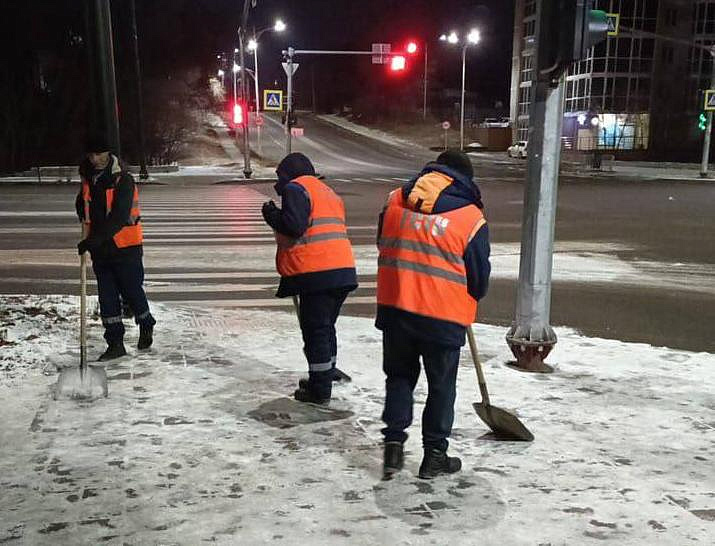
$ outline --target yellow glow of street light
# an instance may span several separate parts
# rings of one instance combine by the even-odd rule
[[[452,31],[446,38],[449,44],[454,44],[458,43],[459,39],[458,34],[454,31]]]
[[[286,28],[286,24],[280,19],[279,19],[275,21],[274,30],[277,32],[281,32],[285,30]]]
[[[467,36],[467,39],[469,43],[474,44],[478,43],[480,40],[480,34],[478,30],[476,29],[472,29]]]
[[[250,51],[253,51],[257,49],[258,44],[256,40],[254,39],[250,39],[247,45],[247,49]]]

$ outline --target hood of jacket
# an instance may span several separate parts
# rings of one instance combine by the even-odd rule
[[[79,172],[80,176],[91,181],[97,172],[89,159],[85,158],[81,163],[79,167]],[[112,177],[124,171],[119,158],[113,154],[110,154],[109,162],[103,171],[108,172]]]
[[[419,174],[402,187],[403,197],[411,209],[426,214],[437,214],[457,209],[472,204],[484,209],[479,188],[470,178],[450,167],[432,162],[427,164]]]

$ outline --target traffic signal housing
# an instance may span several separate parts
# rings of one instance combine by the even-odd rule
[[[555,80],[575,61],[587,58],[590,49],[608,38],[609,29],[608,16],[605,11],[594,9],[594,0],[542,0],[538,40],[539,48],[537,65],[539,78]]]
[[[704,131],[707,129],[707,117],[705,113],[701,112],[699,116],[699,121],[698,126],[699,130]]]

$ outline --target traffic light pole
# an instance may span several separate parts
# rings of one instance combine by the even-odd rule
[[[707,124],[704,137],[700,174],[700,178],[708,178],[710,148],[711,144],[711,138],[713,123],[713,111],[709,110],[707,113]],[[712,62],[712,70],[710,82],[710,89],[712,89],[715,84],[715,48],[711,48],[710,50]]]
[[[87,28],[90,83],[90,92],[92,109],[91,122],[93,132],[98,132],[106,136],[112,152],[119,156],[121,152],[113,47],[110,4],[108,0],[86,0],[86,22]]]
[[[517,360],[516,366],[526,371],[547,372],[552,370],[543,361],[556,343],[557,337],[550,324],[552,261],[560,158],[564,80],[562,76],[555,88],[548,82],[531,82],[535,87],[530,112],[529,149],[525,190],[518,291],[515,320],[506,336],[507,342]]]
[[[462,49],[462,71],[461,94],[460,121],[460,150],[463,151],[464,149],[464,125],[465,103],[465,96],[466,74],[466,59],[467,45],[465,44]]]
[[[296,51],[292,48],[287,49],[287,86],[286,109],[285,131],[286,135],[286,155],[291,154],[292,144],[291,123],[292,107],[293,69],[293,56]]]
[[[138,45],[138,36],[136,18],[135,0],[130,0],[130,13],[132,25],[132,33],[133,51],[135,63],[136,88],[137,98],[137,126],[139,141],[140,179],[144,180],[148,179],[148,175],[146,159],[146,151],[143,116],[143,107],[141,73]]]
[[[239,57],[241,77],[241,99],[244,110],[247,104],[247,98],[246,89],[247,85],[246,76],[245,51],[245,35],[247,27],[249,10],[252,3],[247,0],[244,0],[243,6],[242,23],[238,31],[239,39]],[[250,179],[252,174],[250,152],[248,120],[248,113],[244,111],[244,119],[242,125],[242,138],[244,162],[244,167],[243,171],[245,178]]]

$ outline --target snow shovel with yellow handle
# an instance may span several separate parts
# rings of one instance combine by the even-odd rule
[[[497,438],[501,440],[522,441],[533,441],[534,436],[515,415],[503,409],[491,405],[485,379],[479,358],[476,342],[471,325],[467,327],[467,334],[469,346],[473,361],[477,374],[482,401],[473,403],[473,406],[477,414],[486,425],[493,431]]]
[[[89,365],[87,361],[86,322],[87,307],[86,302],[86,269],[87,253],[83,253],[80,257],[80,361],[78,367],[63,368],[60,372],[54,394],[54,399],[91,400],[108,396],[108,387],[106,371],[103,367]],[[88,235],[88,225],[83,223],[83,238]]]

